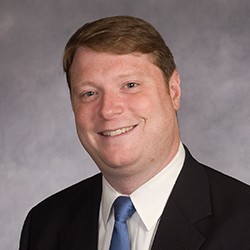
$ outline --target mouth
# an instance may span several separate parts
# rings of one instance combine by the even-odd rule
[[[130,126],[128,127],[121,128],[114,130],[104,131],[100,133],[101,135],[109,137],[116,136],[126,133],[130,131],[137,126]]]

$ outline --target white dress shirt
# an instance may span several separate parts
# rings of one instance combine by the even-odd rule
[[[177,153],[171,162],[159,173],[132,193],[130,196],[136,210],[132,217],[127,221],[131,244],[131,250],[150,250],[156,230],[158,226],[160,218],[176,180],[182,168],[185,157],[185,151],[181,142]],[[112,207],[112,205],[115,199],[122,194],[118,193],[103,177],[103,190],[100,209],[99,220],[99,229],[98,250],[108,250],[109,248],[113,230],[114,222],[114,213]]]

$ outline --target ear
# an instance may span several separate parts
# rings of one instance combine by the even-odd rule
[[[180,80],[179,74],[177,70],[175,70],[170,78],[169,83],[169,92],[172,100],[173,106],[176,111],[180,108],[180,99],[181,95]]]

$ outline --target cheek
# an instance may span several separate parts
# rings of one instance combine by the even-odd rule
[[[155,108],[156,110],[157,103],[155,99],[153,96],[149,96],[143,95],[145,96],[135,96],[134,98],[127,101],[128,105],[128,107],[130,110],[134,110],[136,112],[140,115],[144,117],[144,116],[148,117],[152,112],[156,112]]]
[[[167,129],[167,125],[168,127],[172,122],[173,118],[175,115],[175,111],[171,101],[170,96],[166,94],[162,95],[157,95],[155,99],[147,106],[147,111],[148,117],[149,117],[152,124],[153,128],[156,132],[156,133],[160,131],[163,132]]]
[[[87,114],[83,115],[78,113],[76,114],[75,115],[75,121],[77,134],[80,141],[84,148],[89,152],[91,151],[91,149],[95,143],[94,136],[93,130],[94,132],[93,124],[96,124],[90,120]]]
[[[92,128],[94,123],[93,122],[93,113],[88,111],[89,110],[83,109],[79,109],[78,107],[78,109],[74,111],[76,127],[77,127],[78,133],[84,134],[85,133]]]

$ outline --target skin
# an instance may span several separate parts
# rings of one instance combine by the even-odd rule
[[[179,129],[176,114],[180,106],[180,81],[178,72],[174,71],[167,85],[162,72],[153,62],[151,55],[138,53],[119,55],[95,51],[85,48],[78,48],[70,69],[71,89],[71,98],[78,136],[83,146],[93,159],[109,183],[119,192],[125,194],[131,193],[158,173],[172,160],[178,149],[180,141]]]

